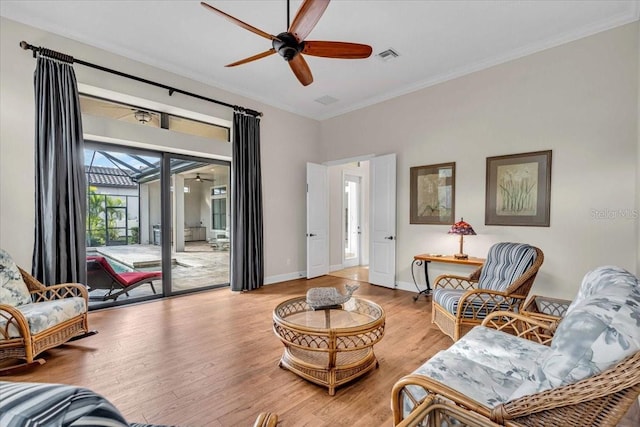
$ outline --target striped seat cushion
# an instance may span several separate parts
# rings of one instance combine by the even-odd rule
[[[0,382],[0,425],[7,427],[14,427],[31,425],[38,426],[63,426],[82,425],[120,427],[128,427],[128,423],[116,408],[107,400],[101,396],[87,389],[71,386],[56,384],[28,383]]]
[[[536,251],[534,247],[526,244],[504,242],[493,245],[490,249],[485,263],[482,269],[477,288],[499,291],[503,291],[527,271],[533,264],[536,258]]]
[[[457,289],[438,289],[433,292],[433,300],[452,314],[456,315],[460,299],[466,291]],[[483,306],[480,300],[476,298],[470,306],[467,306],[462,314],[463,317],[474,317],[474,312],[476,312],[476,317],[484,317],[490,313],[498,310],[496,307],[496,303],[492,301]],[[510,310],[508,303],[501,303],[499,310]],[[490,298],[483,296],[480,297],[485,301],[486,301]]]
[[[129,424],[115,407],[105,398],[89,389],[59,384],[7,382],[0,381],[0,427],[46,426],[58,426],[62,427],[83,426],[108,427],[141,427],[145,426],[152,427],[148,424]]]

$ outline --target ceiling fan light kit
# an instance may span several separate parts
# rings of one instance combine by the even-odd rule
[[[305,0],[296,14],[292,23],[286,32],[282,32],[276,36],[269,34],[238,19],[204,2],[200,2],[202,6],[235,24],[264,38],[271,40],[272,48],[268,50],[225,66],[231,67],[248,63],[277,53],[287,61],[292,71],[302,85],[307,86],[313,82],[313,77],[309,67],[302,54],[320,57],[343,59],[361,59],[368,58],[372,52],[371,46],[355,43],[332,41],[306,41],[305,39],[313,29],[323,14],[329,4],[329,0]],[[289,10],[289,0],[287,0],[287,14]]]
[[[145,124],[151,121],[151,115],[149,112],[142,110],[137,110],[134,112],[134,116],[140,123]]]
[[[199,173],[197,173],[195,178],[185,178],[188,180],[193,180],[199,183],[202,183],[206,181],[209,182],[215,182],[215,180],[214,179],[202,178]]]

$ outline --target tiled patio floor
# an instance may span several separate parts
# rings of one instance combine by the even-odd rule
[[[214,250],[207,242],[199,241],[197,242],[186,242],[185,251],[172,254],[172,290],[179,291],[193,289],[207,286],[225,284],[229,283],[229,250]],[[94,248],[99,254],[137,271],[159,271],[161,267],[161,261],[160,246],[150,245],[127,245],[123,246],[108,246]],[[153,295],[150,285],[145,284],[131,291],[129,297],[123,295],[117,300],[119,301]],[[160,293],[162,289],[162,282],[157,280],[154,284],[156,292]],[[102,289],[91,292],[91,296],[98,296],[105,293]]]

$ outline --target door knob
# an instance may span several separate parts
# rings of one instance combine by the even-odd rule
[[[393,240],[394,240],[394,236],[385,236],[384,239]]]
[[[316,234],[310,233],[307,234],[308,237],[312,237],[316,236]]]

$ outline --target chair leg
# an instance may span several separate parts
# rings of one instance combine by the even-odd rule
[[[152,290],[154,294],[156,294],[156,290],[155,289],[152,280],[150,283],[149,281]]]

